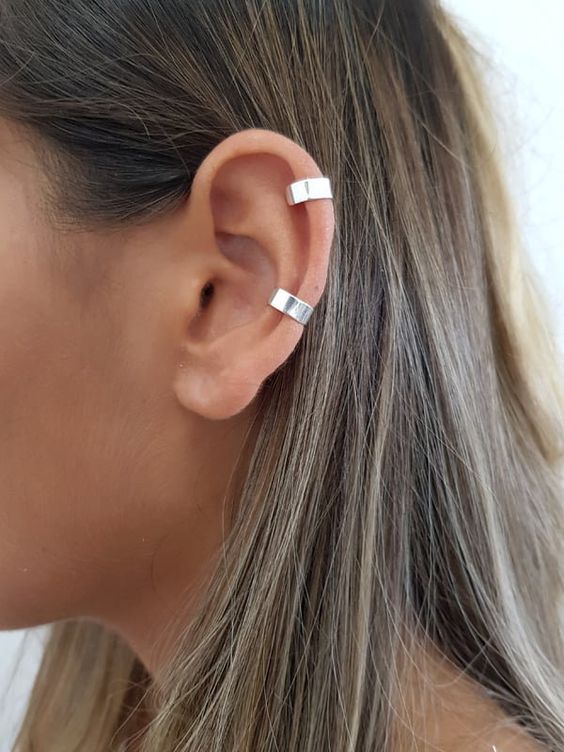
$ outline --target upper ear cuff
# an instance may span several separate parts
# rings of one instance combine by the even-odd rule
[[[286,187],[286,197],[288,204],[293,205],[310,200],[325,198],[333,198],[330,179],[325,176],[319,177],[310,177],[301,179],[293,182]]]

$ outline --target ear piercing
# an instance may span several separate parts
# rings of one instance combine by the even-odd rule
[[[311,200],[326,198],[333,198],[330,180],[327,176],[305,178],[293,182],[287,186],[285,195],[288,205],[294,205]],[[304,301],[298,298],[283,288],[275,288],[269,297],[268,304],[302,324],[306,325],[313,312],[314,308]]]

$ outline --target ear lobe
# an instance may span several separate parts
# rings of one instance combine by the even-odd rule
[[[289,319],[283,324],[280,320],[282,315],[273,308],[265,309],[256,322],[242,325],[203,345],[199,354],[196,347],[185,350],[178,364],[175,386],[175,392],[181,404],[187,409],[209,419],[218,420],[233,417],[247,407],[256,396],[264,380],[285,362],[301,338],[303,329],[302,325]]]
[[[283,287],[315,307],[324,289],[334,228],[333,206],[329,198],[293,206],[288,204],[286,186],[302,177],[322,176],[322,172],[307,152],[290,139],[272,131],[249,129],[234,134],[223,141],[208,154],[195,176],[185,219],[184,238],[197,238],[200,247],[196,253],[186,252],[186,273],[203,284],[197,288],[207,291],[196,306],[193,300],[183,309],[190,312],[184,326],[174,387],[179,402],[187,409],[210,419],[226,419],[242,411],[255,397],[263,381],[287,360],[303,333],[302,325],[269,305],[269,296],[274,288]]]

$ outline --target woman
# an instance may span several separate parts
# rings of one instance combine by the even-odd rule
[[[53,623],[16,749],[20,752],[202,751],[367,752],[395,750],[564,750],[563,649],[558,610],[562,592],[562,489],[558,478],[564,405],[552,338],[520,246],[495,142],[495,129],[471,44],[436,1],[140,0],[3,0],[0,11],[2,253],[0,257],[2,438],[2,625],[6,629]]]

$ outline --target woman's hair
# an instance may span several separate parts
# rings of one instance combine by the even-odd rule
[[[152,708],[141,749],[162,752],[294,752],[398,750],[410,736],[409,720],[403,711],[409,675],[421,669],[417,651],[428,645],[482,686],[502,709],[552,750],[564,750],[564,662],[560,607],[564,588],[560,546],[563,532],[561,463],[564,402],[555,338],[517,231],[490,101],[479,65],[488,59],[435,0],[4,0],[0,6],[0,113],[25,127],[45,168],[45,210],[65,228],[128,227],[164,214],[186,201],[195,171],[210,149],[234,132],[255,126],[283,133],[307,149],[333,183],[336,226],[326,290],[293,355],[262,384],[245,453],[242,492],[224,501],[233,514],[213,579],[184,632],[158,691],[131,649],[101,624],[77,618],[53,624],[16,747],[19,752],[94,752],[123,749],[135,707]]]

